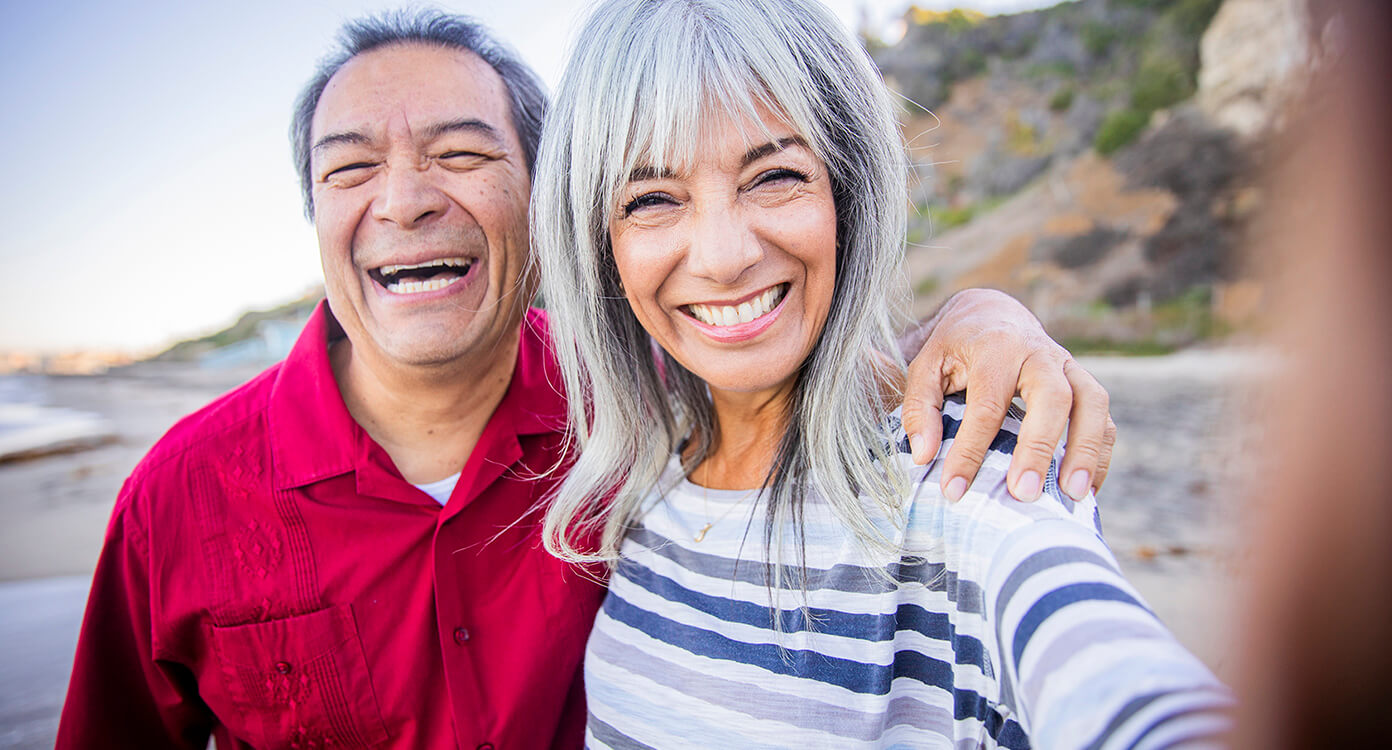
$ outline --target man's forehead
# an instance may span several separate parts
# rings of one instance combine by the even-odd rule
[[[508,94],[501,78],[493,68],[471,51],[414,43],[402,43],[374,49],[355,56],[338,69],[329,81],[316,107],[311,127],[313,137],[317,139],[329,132],[352,131],[372,135],[387,128],[393,120],[403,119],[414,126],[468,118],[489,124],[500,131],[512,134]]]

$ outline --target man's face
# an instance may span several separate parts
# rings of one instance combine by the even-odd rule
[[[419,366],[458,363],[469,357],[499,357],[498,345],[514,335],[531,293],[523,274],[528,245],[527,220],[530,181],[523,151],[512,125],[506,89],[498,74],[477,56],[463,51],[410,44],[377,49],[352,58],[330,80],[317,106],[311,126],[314,211],[329,304],[353,345],[354,357],[389,365]]]

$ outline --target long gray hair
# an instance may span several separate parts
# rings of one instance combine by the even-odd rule
[[[599,5],[577,38],[543,132],[532,204],[534,253],[570,406],[573,464],[551,500],[544,526],[544,543],[553,554],[574,561],[616,561],[624,535],[637,522],[644,498],[657,484],[669,457],[689,435],[695,442],[685,464],[688,474],[708,456],[718,431],[705,383],[664,352],[658,354],[623,296],[607,228],[620,191],[635,168],[694,163],[706,125],[723,117],[758,123],[760,106],[784,117],[828,168],[837,216],[837,259],[833,298],[823,332],[798,373],[784,434],[762,494],[766,504],[765,554],[781,572],[785,529],[793,528],[801,571],[803,502],[810,488],[829,502],[854,536],[874,548],[884,540],[861,496],[894,514],[905,489],[905,478],[892,468],[884,424],[882,355],[899,368],[890,297],[905,292],[900,265],[906,215],[906,165],[888,91],[865,51],[829,12],[813,0],[609,0]]]

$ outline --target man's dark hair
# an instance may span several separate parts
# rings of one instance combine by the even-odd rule
[[[420,44],[463,50],[477,55],[500,75],[509,96],[512,123],[521,144],[529,174],[533,169],[547,103],[543,86],[534,72],[508,47],[493,37],[481,23],[469,17],[436,10],[406,10],[402,9],[350,21],[339,32],[337,49],[324,59],[313,77],[302,91],[296,102],[290,132],[295,163],[300,179],[307,217],[313,222],[311,159],[311,122],[319,101],[329,81],[342,66],[357,55],[382,47],[400,44]]]

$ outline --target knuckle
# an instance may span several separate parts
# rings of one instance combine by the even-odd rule
[[[1070,412],[1074,402],[1073,393],[1066,389],[1050,388],[1030,392],[1026,397],[1027,407],[1036,413],[1043,412],[1065,416]]]
[[[1095,381],[1094,381],[1080,389],[1075,387],[1075,393],[1079,401],[1088,405],[1092,409],[1100,413],[1110,413],[1110,395],[1108,391]]]
[[[1071,463],[1083,462],[1089,464],[1097,464],[1103,450],[1101,443],[1095,439],[1081,438],[1069,443],[1067,447],[1067,456]]]
[[[986,457],[987,446],[969,443],[956,442],[949,452],[949,462],[955,469],[965,465],[980,466]]]
[[[1044,438],[1034,437],[1024,438],[1017,441],[1017,453],[1020,449],[1024,449],[1028,455],[1043,459],[1047,459],[1053,456],[1055,443]]]
[[[975,415],[985,414],[990,415],[1001,415],[1007,411],[1010,401],[1010,397],[1000,392],[984,391],[979,388],[967,391],[967,408],[970,414]],[[984,427],[976,427],[977,430],[984,431]]]
[[[932,413],[937,411],[936,407],[931,407],[925,399],[917,396],[906,396],[902,406],[902,415],[904,423],[916,425],[926,422],[931,418]]]

